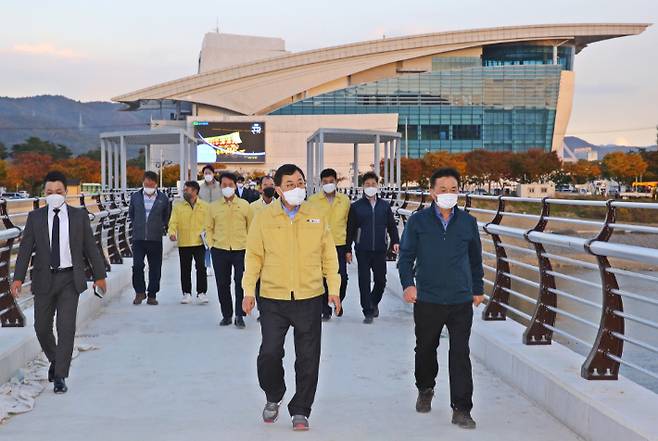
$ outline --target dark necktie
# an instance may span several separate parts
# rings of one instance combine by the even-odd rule
[[[57,270],[60,266],[60,222],[58,214],[60,211],[60,209],[54,209],[54,215],[52,227],[51,242],[50,267]]]

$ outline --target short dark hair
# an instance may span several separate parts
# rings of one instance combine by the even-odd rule
[[[144,173],[143,180],[145,180],[147,179],[157,183],[158,181],[158,174],[152,171],[147,171]]]
[[[51,171],[49,172],[48,172],[44,179],[44,187],[47,182],[61,182],[64,186],[65,190],[67,187],[67,181],[66,177],[62,172],[58,171]]]
[[[263,181],[267,179],[274,181],[274,178],[270,175],[264,175],[266,176],[262,176],[259,180],[259,184],[262,185]]]
[[[337,180],[337,171],[331,168],[327,168],[321,171],[320,178],[321,179],[328,177],[333,177]]]
[[[301,168],[294,164],[284,164],[279,167],[276,172],[274,177],[274,181],[276,186],[281,186],[283,176],[287,176],[292,175],[296,172],[299,172],[305,180],[305,176]]]
[[[364,183],[368,180],[373,179],[378,183],[379,183],[379,178],[377,174],[371,171],[367,171],[362,177],[362,183]]]
[[[185,182],[184,186],[187,187],[195,189],[197,193],[198,194],[200,190],[200,187],[197,181],[190,180]]]
[[[245,180],[244,176],[240,175],[241,176],[237,176],[236,181],[240,182],[244,182]]]
[[[207,164],[201,169],[202,175],[206,170],[210,170],[214,175],[215,171],[214,168],[211,164]]]
[[[430,188],[434,187],[436,180],[440,178],[447,177],[452,177],[456,179],[458,186],[460,185],[460,175],[458,171],[454,168],[448,167],[440,168],[434,171],[430,179]]]
[[[228,172],[222,172],[219,177],[219,181],[221,184],[222,179],[226,178],[231,180],[235,184],[237,181],[236,175],[234,173]]]

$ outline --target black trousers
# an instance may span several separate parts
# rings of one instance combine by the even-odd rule
[[[233,318],[234,311],[231,293],[231,274],[233,270],[233,275],[235,295],[235,315],[242,318],[245,314],[242,308],[243,295],[242,280],[244,269],[244,264],[245,250],[227,250],[212,248],[212,259],[222,316],[229,319]]]
[[[449,337],[449,361],[450,394],[451,408],[470,412],[473,406],[472,401],[473,389],[472,372],[469,343],[473,316],[472,302],[452,305],[444,305],[422,302],[417,302],[414,306],[415,333],[416,337],[415,360],[415,368],[416,386],[420,389],[433,388],[438,371],[437,350],[441,333],[444,325],[448,327]]]
[[[339,292],[341,303],[346,296],[346,292],[348,279],[346,257],[345,257],[348,251],[348,247],[345,245],[340,246],[336,246],[337,255],[339,266],[339,273],[341,277],[340,292]],[[323,308],[323,314],[331,315],[332,310],[328,302],[328,287],[325,279],[324,281]]]
[[[181,285],[183,293],[191,294],[192,288],[191,278],[192,260],[194,260],[196,271],[196,290],[198,294],[207,292],[207,276],[205,262],[205,257],[206,249],[202,244],[198,246],[179,247],[179,256],[181,276]]]
[[[79,295],[75,287],[73,271],[53,274],[50,288],[48,292],[34,293],[34,328],[41,347],[49,361],[55,364],[55,377],[60,378],[68,377],[74,345],[74,339],[76,328],[76,320]],[[53,323],[56,312],[57,341],[53,332]]]
[[[286,390],[283,363],[285,338],[289,327],[293,326],[296,359],[295,364],[296,392],[288,406],[289,414],[310,416],[312,406],[317,388],[321,348],[322,312],[322,296],[304,300],[273,300],[260,296],[260,309],[262,341],[257,361],[259,383],[269,402],[281,402]]]
[[[374,309],[381,301],[386,285],[386,274],[387,270],[386,261],[386,251],[357,251],[356,255],[358,262],[358,273],[360,296],[362,309],[365,316],[372,316]],[[371,271],[374,281],[371,289]]]
[[[163,255],[163,245],[161,240],[157,241],[135,240],[132,247],[133,255],[132,280],[133,287],[136,293],[148,293],[149,297],[155,298],[160,289],[161,271]],[[149,267],[148,290],[145,283],[144,272],[145,266],[144,259],[148,259]]]

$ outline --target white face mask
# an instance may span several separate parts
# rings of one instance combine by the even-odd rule
[[[235,193],[235,189],[232,187],[224,187],[223,189],[222,187],[222,192],[223,196],[227,198],[231,198]]]
[[[59,208],[60,207],[64,204],[66,199],[64,195],[58,194],[51,194],[47,196],[46,197],[46,201],[49,207],[55,208]]]
[[[364,194],[365,192],[366,196],[371,197],[375,196],[378,192],[378,187],[365,187],[364,190]]]
[[[457,203],[458,199],[458,194],[454,193],[445,193],[441,194],[436,194],[436,202],[439,207],[443,209],[450,209],[454,207]]]
[[[154,194],[156,192],[156,188],[144,187],[143,189],[144,193],[145,193],[150,196]]]
[[[288,204],[295,206],[301,205],[306,197],[306,192],[305,188],[294,188],[283,193],[283,197]]]
[[[210,183],[214,181],[214,176],[211,174],[205,174],[204,177],[205,182]]]
[[[329,184],[324,184],[322,187],[324,192],[327,193],[334,193],[332,192],[336,191],[336,184],[332,183],[327,183]]]

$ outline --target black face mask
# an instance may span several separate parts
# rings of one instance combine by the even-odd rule
[[[272,198],[275,194],[275,189],[272,187],[268,187],[263,190],[263,195],[268,198]]]
[[[184,200],[191,204],[193,199],[193,195],[189,193],[185,192],[183,195]]]

